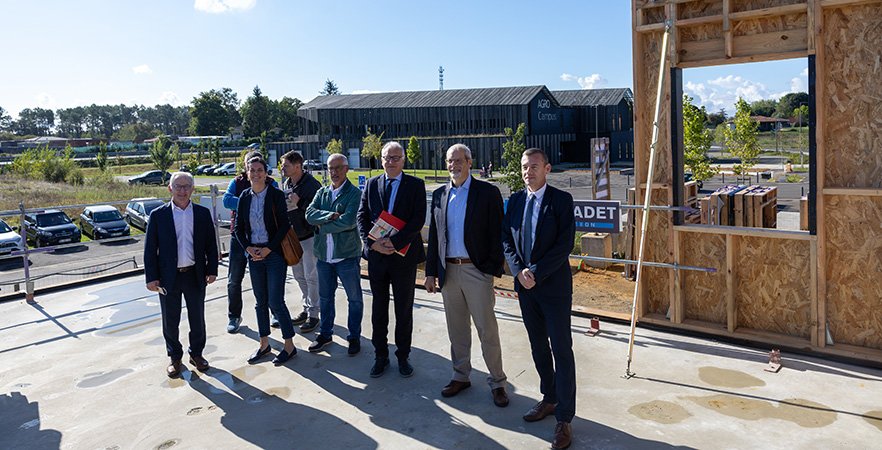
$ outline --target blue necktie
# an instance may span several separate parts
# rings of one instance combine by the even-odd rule
[[[532,218],[535,201],[535,196],[530,196],[530,197],[525,210],[525,216],[523,230],[523,248],[524,264],[529,265],[531,261],[531,253],[533,242],[533,238],[532,234],[533,230]]]
[[[386,211],[391,213],[391,209],[392,205],[390,203],[392,191],[392,183],[397,180],[393,178],[391,179],[387,179],[386,186],[384,193],[383,204],[384,202],[384,207]]]

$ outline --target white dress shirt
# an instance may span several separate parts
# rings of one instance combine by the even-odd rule
[[[177,268],[193,266],[195,262],[193,239],[194,221],[194,216],[192,202],[189,202],[186,208],[182,209],[172,202],[173,217],[176,235],[177,245]]]

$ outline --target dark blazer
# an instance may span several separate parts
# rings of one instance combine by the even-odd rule
[[[273,185],[267,185],[267,191],[264,206],[264,222],[270,240],[267,246],[274,252],[281,252],[281,243],[291,226],[286,213],[286,203],[284,193]],[[253,245],[251,241],[251,234],[250,209],[253,196],[252,188],[248,188],[240,194],[237,210],[237,223],[235,231],[236,238],[244,249]]]
[[[469,188],[466,203],[464,230],[464,244],[470,260],[483,273],[499,277],[504,273],[504,257],[502,248],[501,229],[503,214],[503,204],[501,194],[495,186],[472,177]],[[426,271],[426,276],[434,276],[438,278],[439,286],[443,287],[445,271],[444,259],[446,258],[447,240],[446,226],[448,195],[451,184],[449,183],[433,191],[430,209],[430,224]]]
[[[404,258],[404,262],[408,264],[418,264],[426,260],[421,232],[425,223],[426,209],[426,195],[425,184],[423,180],[403,173],[401,183],[398,189],[392,214],[406,223],[403,229],[390,238],[394,247],[399,250],[410,244],[411,246]],[[367,236],[383,209],[382,201],[385,190],[384,176],[381,174],[368,180],[362,195],[357,217],[359,231],[363,244],[363,258],[368,259],[370,247],[375,242]],[[400,258],[400,255],[394,254],[388,257]]]
[[[174,222],[171,201],[151,212],[145,238],[144,259],[145,276],[148,283],[156,280],[160,280],[160,285],[167,290],[172,290],[177,274],[177,237]],[[191,202],[193,209],[193,239],[196,278],[205,286],[205,276],[218,274],[218,251],[215,230],[210,211],[205,207]]]
[[[525,268],[529,268],[533,273],[537,283],[533,290],[543,290],[547,288],[548,295],[572,294],[572,278],[568,257],[574,245],[575,226],[573,201],[572,196],[568,193],[547,185],[542,201],[535,232],[535,237],[531,254],[531,261],[524,261],[521,253],[523,219],[527,195],[526,189],[517,192],[510,197],[502,228],[502,240],[505,257],[512,272],[515,276],[515,290],[522,289],[516,275]]]

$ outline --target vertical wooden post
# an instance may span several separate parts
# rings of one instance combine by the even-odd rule
[[[726,295],[727,327],[729,332],[733,334],[737,326],[737,313],[735,301],[735,291],[737,287],[737,270],[736,266],[739,240],[739,236],[728,234],[726,236]]]

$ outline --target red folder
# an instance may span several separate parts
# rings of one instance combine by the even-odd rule
[[[407,223],[384,210],[380,215],[369,233],[369,237],[375,241],[386,237],[390,237],[402,230]],[[405,256],[411,244],[407,244],[404,248],[395,251],[398,255]]]

